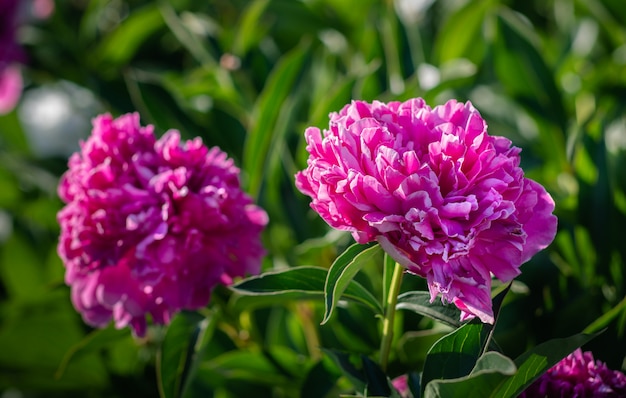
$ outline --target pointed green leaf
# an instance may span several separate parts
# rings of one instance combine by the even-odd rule
[[[268,160],[268,151],[274,135],[276,133],[274,128],[283,103],[291,92],[295,81],[301,71],[308,52],[308,44],[304,43],[282,57],[271,73],[254,107],[251,128],[245,142],[243,156],[243,168],[248,174],[248,191],[254,198],[259,196]]]
[[[261,18],[269,3],[269,0],[257,0],[248,4],[239,21],[238,28],[232,51],[236,56],[243,56],[254,46],[265,37],[268,27],[263,26],[261,23]]]
[[[488,0],[482,0],[468,3],[451,14],[440,30],[435,41],[434,50],[440,65],[452,60],[463,58],[469,59],[475,64],[481,64],[486,50],[485,41],[483,37],[483,24],[485,23],[487,14],[493,6],[493,2]]]
[[[351,246],[338,257],[329,269],[324,289],[325,299],[325,315],[322,324],[325,324],[330,318],[337,302],[357,273],[373,256],[381,252],[381,248],[375,243],[371,243],[366,245],[355,244]]]
[[[239,296],[233,304],[239,309],[280,304],[290,300],[310,300],[324,297],[324,288],[328,272],[325,268],[303,266],[279,271],[268,272],[261,275],[249,278],[231,287]],[[382,306],[375,297],[359,283],[352,280],[345,289],[343,298],[366,305],[378,314],[382,313]]]
[[[456,330],[445,336],[434,344],[426,358],[422,378],[422,385],[424,389],[430,381],[440,379],[451,379],[465,376],[469,374],[475,365],[477,360],[481,354],[486,343],[491,326],[474,321],[465,324]]]
[[[509,358],[497,352],[489,352],[479,358],[474,368],[468,376],[454,379],[440,380],[432,380],[426,387],[424,395],[425,398],[464,398],[472,396],[481,397],[492,397],[494,392],[502,382],[516,372],[516,367],[514,362]]]
[[[367,383],[363,374],[359,368],[361,366],[359,355],[342,352],[337,350],[325,349],[321,350],[335,363],[357,391],[363,391],[366,387]]]
[[[392,390],[389,381],[380,366],[366,356],[362,355],[361,358],[363,366],[363,369],[367,385],[367,396],[376,396],[387,397],[391,396]],[[395,392],[394,388],[393,392]]]
[[[169,325],[165,336],[157,355],[157,364],[158,386],[161,398],[182,398],[200,359],[200,350],[206,338],[207,329],[210,323],[208,319],[195,312],[182,312],[177,314]]]

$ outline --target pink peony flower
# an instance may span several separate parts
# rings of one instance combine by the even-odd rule
[[[611,370],[600,360],[594,361],[592,352],[583,352],[577,349],[546,372],[518,397],[523,398],[615,398],[626,397],[626,376],[621,372]]]
[[[403,398],[407,398],[411,396],[409,387],[408,382],[408,376],[409,375],[405,374],[397,377],[392,380],[391,382],[393,386],[399,395]]]
[[[453,100],[432,109],[420,98],[402,102],[383,103],[355,101],[330,116],[329,129],[320,134],[319,128],[309,127],[305,133],[309,151],[308,167],[296,175],[296,184],[299,190],[313,199],[311,206],[333,228],[350,231],[359,244],[377,240],[385,251],[410,271],[427,279],[432,302],[440,293],[444,302],[453,302],[462,312],[462,321],[476,316],[486,323],[494,322],[490,295],[492,275],[507,283],[520,273],[520,266],[552,241],[556,232],[557,220],[553,214],[554,202],[542,186],[524,177],[519,158],[520,149],[511,146],[511,141],[503,137],[488,135],[486,123],[471,103],[459,103]]]
[[[18,102],[22,92],[23,84],[20,67],[16,64],[0,69],[0,115],[8,113],[14,109]]]
[[[114,120],[109,114],[94,118],[92,134],[86,142],[81,143],[81,152],[73,154],[69,161],[69,170],[62,176],[58,191],[60,197],[67,205],[57,214],[61,229],[58,251],[66,267],[65,281],[71,288],[72,302],[87,324],[103,328],[112,318],[119,329],[129,324],[140,337],[145,333],[147,314],[157,323],[167,324],[174,313],[182,309],[197,309],[206,305],[213,287],[219,283],[230,284],[233,278],[258,273],[264,252],[259,235],[268,221],[265,211],[253,204],[250,198],[240,189],[239,170],[220,148],[207,149],[199,138],[181,143],[179,131],[171,130],[157,141],[153,133],[153,126],[141,127],[138,114],[126,114]]]
[[[16,105],[21,95],[23,84],[19,65],[26,60],[25,53],[18,43],[17,38],[18,27],[32,17],[42,19],[48,18],[54,10],[54,2],[50,0],[0,0],[0,115],[10,112]]]

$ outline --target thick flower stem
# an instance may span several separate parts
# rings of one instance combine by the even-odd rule
[[[386,300],[385,311],[383,322],[382,337],[380,351],[380,365],[384,372],[387,367],[391,345],[393,338],[394,320],[395,316],[397,299],[399,293],[404,271],[404,269],[400,264],[395,263],[394,269]]]

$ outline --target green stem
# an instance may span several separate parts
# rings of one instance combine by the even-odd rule
[[[386,300],[385,313],[383,321],[383,326],[380,353],[380,364],[383,371],[386,371],[393,337],[394,321],[396,309],[397,299],[399,293],[404,271],[404,268],[396,262],[394,268],[393,275]]]

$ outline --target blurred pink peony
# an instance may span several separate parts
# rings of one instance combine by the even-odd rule
[[[112,318],[119,329],[129,324],[140,337],[146,332],[146,314],[156,323],[167,324],[174,313],[182,309],[196,309],[207,305],[212,288],[217,284],[230,284],[233,278],[258,273],[264,252],[259,235],[268,221],[265,211],[253,204],[250,198],[240,188],[239,171],[225,153],[215,147],[209,150],[199,138],[181,143],[179,131],[171,130],[157,141],[152,126],[141,127],[138,114],[126,114],[114,120],[109,114],[98,116],[93,122],[92,135],[69,160],[69,170],[61,177],[59,196],[67,204],[58,214],[61,231],[58,251],[66,267],[65,282],[71,286],[73,304],[88,324],[103,328]]]
[[[23,84],[20,68],[16,63],[0,70],[0,115],[8,113],[17,105],[22,92]]]
[[[621,398],[626,397],[626,376],[622,372],[610,370],[602,361],[594,361],[592,352],[583,352],[579,348],[550,369],[518,397],[523,398]]]
[[[54,0],[0,0],[0,115],[10,112],[15,106],[20,98],[23,87],[23,82],[19,65],[27,59],[25,53],[18,43],[17,38],[17,32],[19,27],[33,17],[40,19],[48,18],[54,10]]]
[[[378,241],[385,251],[410,271],[427,279],[432,301],[441,293],[443,302],[453,302],[462,312],[462,321],[476,316],[486,323],[494,322],[490,295],[492,275],[506,283],[520,274],[519,266],[553,241],[557,226],[553,200],[541,185],[524,177],[519,158],[520,149],[511,146],[511,141],[503,137],[488,135],[486,123],[470,103],[459,103],[453,100],[432,109],[420,98],[402,102],[383,103],[355,101],[330,116],[330,126],[321,136],[319,128],[309,127],[305,133],[309,151],[308,167],[296,175],[296,184],[299,190],[313,199],[311,206],[332,227],[351,232],[358,243]]]
[[[393,386],[397,392],[402,398],[406,398],[410,396],[410,390],[408,384],[408,376],[409,375],[405,374],[397,377],[392,380],[391,382]]]

